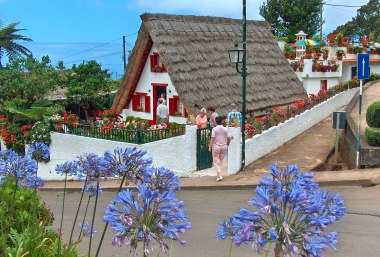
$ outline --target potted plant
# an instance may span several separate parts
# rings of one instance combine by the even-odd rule
[[[368,47],[369,41],[370,40],[366,37],[362,37],[364,38],[361,38],[361,43],[363,47]]]
[[[311,52],[312,54],[312,45],[307,42],[305,48],[306,53],[305,56],[306,59],[311,59],[312,55]]]
[[[339,64],[337,63],[332,63],[330,66],[330,68],[332,72],[336,72],[339,67]]]
[[[245,126],[245,132],[248,138],[252,138],[254,134],[254,125],[249,123],[248,122]]]
[[[331,47],[334,47],[335,43],[336,35],[334,34],[330,34],[327,39],[328,39],[329,43],[330,48]]]
[[[292,44],[286,43],[284,46],[284,54],[287,59],[291,59],[291,54],[290,54],[293,49],[291,45]]]
[[[328,57],[329,51],[330,51],[329,47],[325,46],[321,48],[322,56],[325,61]]]
[[[62,124],[63,120],[63,116],[62,118],[59,114],[54,114],[51,118],[51,120],[53,124],[55,131],[61,131],[63,128]]]
[[[338,60],[342,60],[344,55],[345,55],[345,51],[343,49],[339,49],[336,51],[336,55],[338,59]]]
[[[291,68],[292,66],[293,71],[296,71],[299,66],[299,62],[298,61],[294,61],[290,63]]]
[[[262,132],[262,128],[263,126],[261,122],[260,118],[255,118],[252,123],[254,127],[254,130],[255,134],[260,134]]]
[[[354,46],[353,45],[349,45],[347,48],[347,53],[350,54],[354,54]]]
[[[343,41],[344,37],[342,32],[341,32],[337,34],[337,42],[339,47],[342,47],[343,45]]]
[[[303,72],[304,64],[305,63],[299,63],[298,70],[299,72]]]

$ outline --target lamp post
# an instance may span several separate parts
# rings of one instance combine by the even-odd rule
[[[229,55],[231,63],[235,63],[237,72],[242,74],[242,122],[241,126],[242,142],[242,155],[241,166],[240,171],[244,170],[245,166],[245,129],[246,107],[246,78],[247,74],[246,61],[246,0],[243,0],[243,19],[242,23],[243,27],[243,40],[242,44],[235,44],[235,47],[228,50]],[[242,63],[242,71],[239,70],[239,63]]]

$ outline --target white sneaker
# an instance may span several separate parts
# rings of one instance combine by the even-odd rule
[[[219,177],[217,177],[216,181],[220,181],[224,178],[221,176]]]

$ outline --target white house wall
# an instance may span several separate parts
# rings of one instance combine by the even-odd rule
[[[302,82],[304,87],[307,92],[307,94],[316,94],[320,91],[321,87],[321,80],[326,79],[327,81],[327,88],[330,88],[334,86],[339,83],[339,78],[337,77],[335,78],[304,78]]]
[[[149,56],[153,54],[154,52],[158,52],[155,46],[153,45],[148,57],[146,61],[139,81],[136,88],[135,92],[140,92],[147,93],[148,96],[150,96],[150,107],[151,109],[149,113],[142,111],[137,112],[132,110],[132,101],[129,102],[128,109],[123,110],[122,114],[126,116],[131,116],[140,117],[149,120],[153,120],[153,115],[155,114],[155,110],[153,110],[153,105],[154,107],[153,100],[154,102],[153,95],[153,90],[152,83],[167,84],[167,99],[171,98],[174,95],[178,95],[175,89],[167,72],[152,72],[150,68],[150,60]],[[186,118],[178,117],[174,117],[170,116],[170,122],[175,122],[184,124],[187,120]]]

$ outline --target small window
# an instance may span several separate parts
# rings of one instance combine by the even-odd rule
[[[321,80],[320,85],[320,89],[323,91],[327,90],[327,80]]]
[[[167,72],[166,68],[162,62],[160,61],[160,57],[158,53],[159,52],[154,52],[150,57],[150,64],[151,72]]]
[[[142,93],[136,92],[132,99],[132,109],[135,111],[146,112],[150,112],[150,96],[147,95],[147,93]]]

